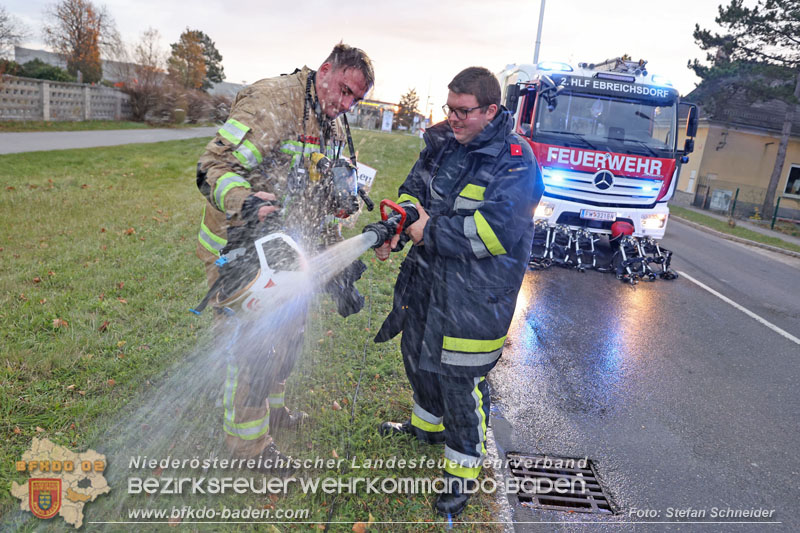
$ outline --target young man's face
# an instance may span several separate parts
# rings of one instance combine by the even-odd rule
[[[320,105],[324,114],[332,119],[347,111],[363,98],[369,88],[362,72],[356,68],[335,69],[330,63],[324,63],[318,70],[316,78],[316,90]]]
[[[483,108],[474,109],[479,105],[477,99],[474,95],[465,93],[457,93],[449,91],[447,101],[447,105],[451,111],[447,118],[456,139],[461,144],[466,145],[479,135],[482,130],[493,120],[496,115],[498,110],[498,105],[492,104]],[[458,115],[466,110],[470,110],[462,120]],[[458,109],[458,114],[452,111]]]

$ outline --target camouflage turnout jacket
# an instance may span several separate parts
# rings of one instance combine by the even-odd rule
[[[341,155],[346,139],[339,119],[321,124],[314,109],[308,108],[304,134],[303,120],[307,81],[312,71],[306,67],[291,74],[261,80],[241,90],[234,101],[228,119],[205,149],[197,165],[197,186],[206,199],[196,252],[207,266],[218,258],[226,243],[227,227],[241,223],[241,211],[244,200],[257,191],[273,192],[284,207],[284,226],[310,252],[320,245],[325,246],[341,240],[338,222],[321,186],[313,182],[301,193],[289,195],[287,180],[291,168],[301,163],[300,153],[305,149],[305,164],[309,163],[309,154],[320,151],[320,138],[325,128],[326,155],[332,159]]]

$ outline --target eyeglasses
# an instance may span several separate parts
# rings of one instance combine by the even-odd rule
[[[455,114],[456,118],[460,120],[465,120],[470,113],[475,110],[487,107],[489,107],[481,105],[470,108],[452,108],[446,104],[441,107],[444,113],[448,119],[451,113]]]

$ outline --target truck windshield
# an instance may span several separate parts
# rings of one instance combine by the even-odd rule
[[[664,151],[673,151],[675,147],[676,120],[675,113],[676,107],[672,104],[656,104],[638,100],[627,100],[594,95],[564,93],[558,96],[557,106],[551,112],[542,100],[537,107],[537,114],[535,122],[534,137],[561,137],[573,143],[576,138],[582,139],[587,148],[639,153],[653,156],[664,155]]]

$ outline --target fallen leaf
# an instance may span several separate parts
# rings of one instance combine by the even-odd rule
[[[101,233],[102,233],[106,232],[106,228],[102,227],[101,226],[101,231],[100,229]]]
[[[88,184],[83,184],[82,183],[81,188],[84,189],[88,188]]]
[[[44,304],[48,301],[46,300],[48,299],[44,298],[39,301],[39,304]]]
[[[273,504],[277,503],[279,499],[280,498],[276,495],[278,494],[271,494],[270,493],[269,498]]]
[[[58,328],[63,327],[67,327],[69,326],[68,322],[62,319],[58,318],[54,319],[53,320],[53,327]]]
[[[36,283],[40,283],[42,281],[40,277],[37,276],[33,278],[33,282]]]
[[[120,282],[116,284],[118,289],[122,289],[124,286],[124,282]]]
[[[27,301],[27,298],[24,293],[21,293],[18,298],[22,301]]]
[[[369,512],[369,516],[367,524],[369,526],[373,525],[373,524],[375,520],[372,514],[370,513]]]
[[[65,388],[68,390],[73,390],[75,387],[75,385],[73,384],[70,385]]]
[[[332,451],[332,457],[337,458],[339,458],[339,456],[335,449],[333,450]]]
[[[136,233],[135,229],[131,227],[124,231],[125,235],[131,235]]]
[[[124,340],[122,340],[118,342],[117,345],[118,348],[122,348],[126,343],[126,341]]]
[[[122,303],[125,304],[127,304],[127,300],[122,298],[118,297],[117,300]]]
[[[108,385],[112,387],[114,386],[116,382],[115,381],[114,379],[108,379],[107,382]]]
[[[41,433],[45,431],[44,429],[38,426],[37,425],[35,429],[37,433]]]
[[[332,405],[332,409],[336,411],[340,410],[342,409],[340,405],[337,401],[334,400]]]
[[[11,186],[9,186],[5,189],[10,191],[15,190],[15,187]]]
[[[86,391],[80,390],[79,389],[78,394],[81,394],[79,395],[84,396],[86,395]]]
[[[99,332],[105,332],[107,329],[110,323],[110,322],[106,320],[103,323],[98,329]]]
[[[55,272],[51,270],[49,270],[48,273],[49,276],[51,276],[55,275]]]
[[[161,476],[161,475],[163,472],[163,468],[159,467],[153,471],[153,475],[157,477]]]
[[[22,433],[21,429],[17,426],[14,427],[13,433],[17,434],[21,434]]]
[[[29,187],[31,189],[37,189],[38,187],[38,185],[30,184]]]
[[[367,524],[363,522],[356,522],[351,530],[355,533],[365,533],[367,529]]]
[[[179,518],[169,518],[168,523],[169,527],[176,527],[181,523],[181,519]]]
[[[98,297],[99,300],[102,301],[104,300],[104,295],[105,297],[104,293],[101,293]]]
[[[326,333],[326,334],[328,337],[332,337],[333,336],[333,332],[332,330],[328,330]]]

